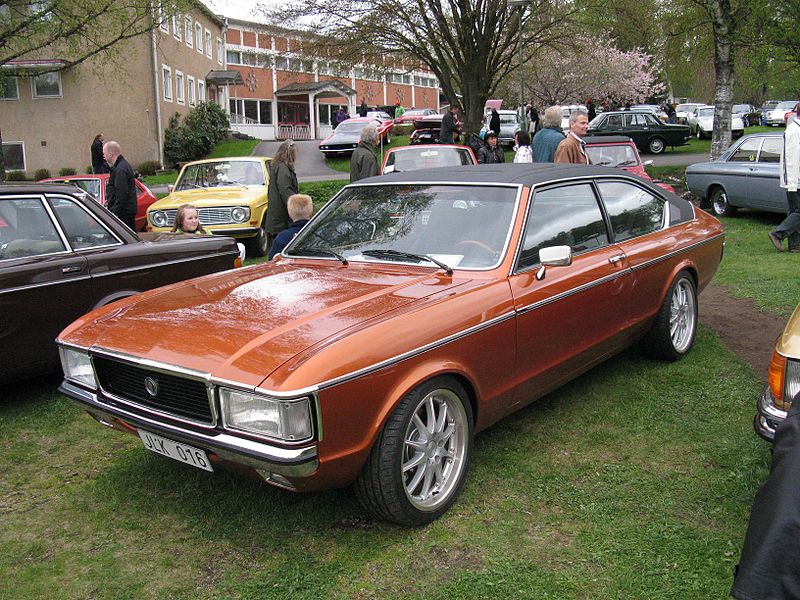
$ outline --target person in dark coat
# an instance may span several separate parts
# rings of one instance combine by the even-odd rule
[[[109,173],[109,168],[104,158],[103,151],[104,138],[102,133],[98,133],[91,144],[91,155],[92,173],[96,174]]]
[[[485,137],[486,145],[480,148],[477,159],[479,164],[487,164],[504,163],[504,154],[502,149],[498,144],[497,134],[493,130],[489,130]]]
[[[270,261],[275,255],[280,254],[287,245],[310,219],[313,212],[313,202],[310,196],[303,194],[295,194],[289,197],[287,204],[288,213],[292,221],[291,225],[276,236],[269,253]]]
[[[794,398],[786,419],[776,428],[770,474],[767,480],[759,490],[754,501],[739,563],[736,568],[731,595],[740,600],[779,600],[800,599],[800,504],[797,497],[800,486],[800,392]]]
[[[542,127],[535,135],[532,142],[533,150],[533,160],[538,163],[549,162],[554,162],[556,150],[565,137],[561,129],[562,115],[562,109],[558,106],[551,106],[545,110],[542,122]]]
[[[335,124],[337,127],[340,123],[349,118],[347,111],[342,107],[340,107],[337,112],[335,116]]]
[[[587,104],[587,110],[588,120],[591,122],[596,116],[596,109],[592,99],[588,99]]]
[[[533,103],[529,102],[528,116],[530,124],[529,133],[532,135],[539,130],[540,123],[540,119],[538,111]]]
[[[298,193],[298,182],[294,167],[296,156],[296,150],[293,140],[286,140],[279,147],[270,165],[268,195],[268,204],[265,219],[265,228],[268,234],[268,242],[271,246],[274,241],[275,236],[290,226],[291,222],[288,212],[287,205],[289,197]]]
[[[118,143],[110,140],[103,145],[103,155],[110,168],[109,178],[106,187],[106,207],[134,232],[136,228],[135,219],[138,207],[137,196],[137,191],[134,172],[131,166],[121,154],[121,149]]]
[[[460,133],[460,125],[456,115],[458,108],[454,105],[450,105],[448,112],[443,116],[440,130],[439,143],[446,144],[454,144],[454,137]]]
[[[367,117],[368,107],[366,101],[364,97],[362,97],[360,105],[358,111],[359,116],[363,117]]]
[[[376,155],[378,140],[377,128],[373,125],[367,125],[361,131],[359,144],[353,152],[350,165],[350,183],[378,174],[378,167]]]
[[[489,130],[494,131],[498,136],[500,132],[500,116],[496,109],[492,108],[490,121],[489,122]]]

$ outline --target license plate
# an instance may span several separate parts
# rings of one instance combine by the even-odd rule
[[[159,454],[198,468],[213,472],[210,462],[206,454],[203,450],[159,436],[149,432],[139,429],[138,433],[146,449]]]

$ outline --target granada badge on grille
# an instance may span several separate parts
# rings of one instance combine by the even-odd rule
[[[158,393],[159,389],[159,385],[158,381],[153,377],[149,376],[144,379],[144,385],[145,389],[149,395],[155,397]]]

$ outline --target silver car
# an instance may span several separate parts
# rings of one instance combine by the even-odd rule
[[[512,110],[498,110],[500,118],[500,131],[498,137],[498,144],[508,146],[513,146],[516,141],[516,135],[521,129],[519,117],[516,111]],[[489,119],[492,117],[490,112],[486,117],[486,121],[482,129],[483,134],[488,131],[489,125]]]
[[[715,108],[713,105],[702,105],[697,107],[688,115],[686,123],[690,128],[693,135],[700,139],[712,136]],[[744,131],[744,123],[740,115],[731,114],[731,128],[733,137],[739,137],[743,135]]]
[[[729,216],[734,214],[738,208],[747,208],[785,214],[787,210],[786,192],[779,186],[779,164],[783,146],[783,136],[776,133],[765,133],[745,136],[735,143],[716,161],[690,165],[686,170],[686,183],[690,191],[702,200],[701,206],[710,207],[716,216]]]

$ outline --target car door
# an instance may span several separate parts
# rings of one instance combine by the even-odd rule
[[[764,137],[756,161],[749,163],[748,180],[748,187],[755,207],[774,212],[784,213],[787,209],[786,193],[784,189],[780,187],[780,157],[783,150],[783,137],[771,136]]]
[[[761,136],[743,139],[726,160],[712,163],[714,182],[722,185],[731,204],[738,207],[754,207],[756,202],[755,198],[758,192],[754,187],[756,180],[749,177],[752,168],[756,163],[757,158],[762,139]]]
[[[5,225],[0,236],[0,362],[3,366],[0,379],[9,380],[38,372],[56,370],[58,366],[58,354],[54,339],[65,326],[89,310],[92,306],[87,261],[69,249],[62,233],[56,225],[52,212],[41,195],[0,198],[0,214]]]
[[[644,115],[639,113],[629,113],[624,115],[624,134],[634,140],[638,148],[646,150],[650,133],[648,125]]]
[[[590,367],[617,350],[625,336],[622,327],[627,320],[630,290],[630,274],[624,254],[619,247],[609,242],[607,227],[591,182],[580,182],[548,187],[535,192],[529,211],[520,252],[510,283],[516,314],[517,337],[515,403],[526,402],[545,393]],[[543,270],[539,262],[539,249],[568,244],[573,250],[572,264],[565,266],[549,266]]]

